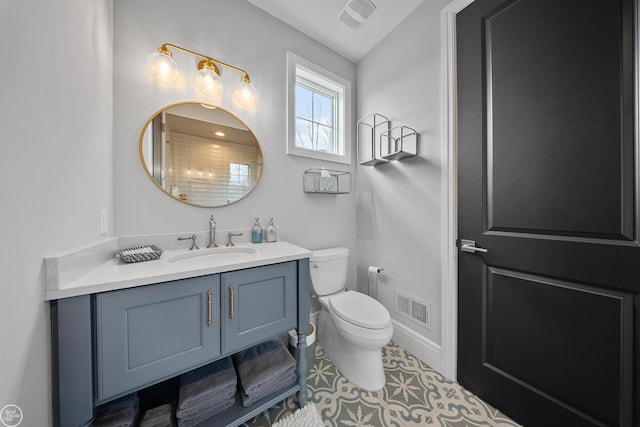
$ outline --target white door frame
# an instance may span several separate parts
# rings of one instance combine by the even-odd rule
[[[442,256],[441,271],[441,307],[442,319],[441,342],[442,374],[453,381],[457,380],[457,273],[458,261],[456,243],[458,230],[457,181],[457,112],[456,49],[456,14],[476,0],[455,0],[441,11],[441,151],[442,155],[441,184],[441,252]]]

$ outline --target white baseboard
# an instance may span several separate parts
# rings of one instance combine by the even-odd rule
[[[428,339],[406,326],[392,319],[394,330],[392,340],[397,344],[407,350],[423,362],[439,373],[443,374],[443,364],[441,346]]]

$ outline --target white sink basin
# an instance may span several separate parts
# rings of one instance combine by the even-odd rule
[[[177,255],[175,255],[167,259],[168,262],[173,263],[179,262],[181,264],[189,263],[190,264],[206,264],[232,261],[241,258],[251,256],[256,253],[256,249],[245,247],[221,247],[217,248],[195,250]]]

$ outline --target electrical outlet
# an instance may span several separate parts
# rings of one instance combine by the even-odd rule
[[[100,227],[99,234],[102,235],[107,235],[108,233],[108,211],[106,210],[101,210],[99,211],[100,221]]]

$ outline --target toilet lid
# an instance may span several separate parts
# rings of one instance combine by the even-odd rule
[[[390,324],[390,315],[386,308],[380,303],[367,295],[358,292],[348,291],[330,298],[329,303],[332,310],[337,316],[346,321],[355,325],[370,329],[382,329],[386,327]]]

